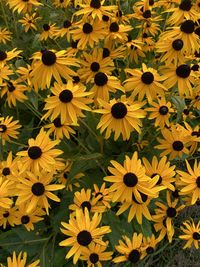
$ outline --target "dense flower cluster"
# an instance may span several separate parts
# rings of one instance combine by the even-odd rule
[[[199,248],[200,240],[200,218],[191,213],[191,218],[183,218],[183,213],[198,206],[200,202],[200,43],[200,1],[194,0],[153,1],[149,0],[134,1],[80,0],[41,0],[2,0],[0,4],[2,12],[0,16],[0,156],[0,245],[4,249],[1,233],[11,230],[36,233],[36,243],[45,240],[43,250],[53,241],[52,251],[68,247],[65,252],[67,264],[71,261],[76,264],[81,261],[85,262],[89,267],[104,266],[104,262],[123,263],[131,263],[154,261],[154,252],[167,243],[178,242],[182,248]],[[25,246],[14,251],[12,256],[4,254],[7,258],[2,259],[2,266],[15,267],[32,267],[43,266],[43,254],[33,253],[28,258]],[[124,225],[119,231],[117,224]],[[59,253],[55,258],[61,258]]]

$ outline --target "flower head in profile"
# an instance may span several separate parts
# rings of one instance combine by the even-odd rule
[[[0,43],[4,43],[5,44],[9,41],[11,40],[11,35],[12,33],[6,28],[4,28],[0,27]]]
[[[2,117],[0,117],[0,137],[2,140],[2,141],[4,145],[6,141],[9,142],[12,140],[10,138],[18,139],[17,135],[19,134],[18,129],[21,128],[21,125],[20,125],[18,120],[13,120],[13,117],[11,117],[7,116],[6,118]]]

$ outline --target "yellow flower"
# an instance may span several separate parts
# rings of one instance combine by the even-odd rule
[[[31,29],[36,30],[37,30],[36,23],[37,20],[41,18],[36,16],[38,15],[35,13],[31,14],[27,14],[27,12],[24,17],[18,21],[24,26],[24,31],[27,32]]]
[[[25,252],[20,252],[18,256],[17,257],[15,250],[12,257],[8,257],[7,260],[7,267],[40,267],[39,262],[40,264],[40,260],[37,260],[30,264],[27,264],[27,253]]]
[[[12,33],[6,28],[4,28],[0,27],[0,43],[2,43],[6,44],[8,40],[9,42],[11,39],[11,35]]]
[[[0,117],[0,137],[2,140],[4,146],[5,142],[6,141],[11,142],[10,137],[16,139],[17,139],[17,135],[20,133],[17,131],[20,127],[21,129],[21,125],[17,123],[19,122],[18,120],[12,121],[13,119],[13,117],[11,117],[7,116],[6,118],[2,117]]]
[[[200,220],[196,225],[192,219],[191,220],[187,220],[183,222],[183,226],[180,227],[182,231],[184,234],[179,236],[179,238],[187,241],[183,248],[183,249],[190,248],[191,248],[192,244],[194,244],[195,248],[198,249],[199,249],[200,235]]]
[[[26,1],[22,0],[7,0],[7,5],[8,3],[10,10],[11,8],[13,12],[17,11],[19,13],[17,14],[24,12],[22,13],[27,13],[31,12],[32,8],[38,7],[44,5],[37,0],[30,0]]]

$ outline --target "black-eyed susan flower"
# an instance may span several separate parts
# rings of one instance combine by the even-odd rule
[[[184,55],[183,48],[184,44],[182,39],[177,39],[173,38],[164,39],[160,38],[156,44],[156,51],[159,53],[163,53],[160,58],[161,62],[164,62],[166,66],[167,65],[171,63],[174,63],[174,65],[183,64],[186,60],[185,53]]]
[[[6,209],[7,208],[2,208],[1,206],[0,211],[0,226],[2,226],[4,230],[5,228],[6,230],[7,226],[12,226],[12,227],[17,224],[17,207],[13,206],[15,207],[11,207]]]
[[[97,266],[98,267],[102,267],[102,263],[101,262],[109,261],[113,258],[112,257],[113,252],[108,251],[104,251],[107,249],[107,246],[105,246],[98,244],[91,243],[88,247],[88,248],[86,247],[83,249],[81,257],[81,260],[86,261],[87,261],[87,266],[89,267],[93,267]]]
[[[14,106],[16,106],[17,102],[17,101],[22,102],[23,102],[28,99],[26,95],[25,96],[25,92],[29,90],[29,89],[26,85],[18,83],[17,80],[8,80],[2,87],[1,93],[1,97],[2,99],[5,95],[6,97],[6,102],[7,102],[9,107]]]
[[[25,0],[26,1],[22,0],[8,0],[7,3],[8,4],[10,9],[12,9],[13,12],[17,11],[18,13],[22,13],[22,12],[24,13],[31,12],[32,8],[38,7],[42,5],[44,5],[37,0],[27,0],[29,1]]]
[[[6,118],[2,117],[0,117],[0,138],[2,139],[2,143],[5,144],[5,140],[6,141],[10,142],[11,140],[10,138],[18,139],[17,135],[19,134],[18,129],[21,128],[21,125],[20,125],[18,120],[13,120],[13,117],[11,117],[7,116]]]
[[[169,158],[170,160],[176,158],[174,157],[179,157],[181,158],[183,154],[189,154],[189,148],[188,150],[190,139],[189,135],[185,137],[185,133],[181,127],[178,126],[180,125],[174,125],[169,129],[162,129],[161,132],[164,138],[165,139],[158,138],[158,140],[160,144],[155,146],[155,148],[159,149],[164,150],[160,155],[162,157],[169,154]]]
[[[67,55],[65,50],[56,51],[54,50],[47,50],[45,49],[40,52],[37,52],[33,54],[32,58],[33,60],[32,65],[31,80],[36,90],[37,89],[39,88],[44,89],[50,86],[52,78],[54,77],[57,82],[61,84],[62,84],[61,76],[62,77],[68,79],[72,76],[76,75],[76,72],[69,68],[73,66],[79,67],[78,60],[74,57],[72,53],[69,53]]]
[[[110,57],[112,59],[120,58],[124,58],[125,54],[126,54],[125,51],[126,50],[124,46],[120,45],[121,46],[116,47],[116,42],[113,40],[106,40],[105,38],[103,48],[103,58]]]
[[[174,111],[172,107],[171,109],[171,102],[167,102],[165,98],[157,98],[157,102],[153,101],[151,104],[152,107],[144,109],[147,111],[149,111],[151,112],[148,118],[151,120],[151,119],[155,119],[155,123],[154,121],[155,127],[158,127],[162,129],[166,126],[170,126],[169,118],[170,118],[172,112]]]
[[[158,237],[157,239],[153,233],[151,236],[146,236],[148,237],[143,236],[143,239],[142,244],[144,247],[147,254],[148,255],[153,254],[156,250],[156,248],[159,242]]]
[[[75,134],[75,132],[70,126],[72,125],[67,122],[64,122],[62,125],[60,117],[57,117],[49,124],[44,127],[50,130],[47,131],[49,135],[53,134],[54,138],[57,139],[63,139],[64,137],[64,136],[68,139],[70,139],[70,134]],[[76,126],[78,125],[77,123]]]
[[[108,29],[108,31],[105,40],[109,42],[113,40],[114,40],[119,43],[127,41],[128,36],[128,32],[132,30],[133,29],[131,25],[118,24],[118,22],[116,21],[112,21],[109,26]]]
[[[105,15],[109,17],[114,15],[114,11],[118,10],[117,9],[117,6],[111,5],[104,5],[105,1],[106,0],[85,0],[83,4],[80,4],[81,9],[75,12],[74,15],[77,16],[83,15],[83,20],[89,17],[92,17],[92,19],[99,18],[97,19],[102,20],[102,16]]]
[[[200,143],[200,129],[199,125],[194,126],[196,127],[192,127],[186,122],[184,122],[185,130],[185,135],[190,136],[190,139],[189,152],[191,155],[195,153],[195,150],[196,152]]]
[[[112,92],[116,93],[116,90],[120,90],[124,93],[124,89],[120,81],[117,77],[109,75],[103,72],[97,72],[94,76],[94,84],[92,88],[89,90],[93,93],[92,97],[93,96],[95,101],[95,105],[97,103],[97,99],[100,99],[105,101],[109,101],[109,93]]]
[[[92,193],[94,197],[98,199],[97,204],[99,205],[103,205],[108,208],[110,208],[111,207],[109,203],[111,202],[111,194],[109,190],[109,188],[106,188],[106,184],[104,183],[100,186],[102,187],[98,187],[95,183],[94,186],[94,192]]]
[[[5,63],[19,56],[19,55],[22,51],[21,50],[17,50],[17,48],[15,48],[9,51],[0,50],[0,66],[4,65],[4,63]]]
[[[195,80],[195,74],[192,72],[191,71],[190,65],[186,64],[182,64],[177,66],[171,65],[166,66],[168,67],[163,67],[162,70],[163,73],[167,79],[163,83],[168,89],[173,87],[177,85],[179,94],[182,98],[183,96],[190,97],[192,94],[192,84],[194,84]]]
[[[36,175],[30,172],[26,172],[26,174],[22,175],[18,178],[19,183],[16,186],[17,190],[16,192],[17,198],[16,205],[19,206],[23,204],[27,203],[26,210],[27,213],[32,212],[37,206],[45,209],[47,214],[49,214],[49,211],[50,205],[48,202],[48,198],[54,201],[59,202],[60,202],[60,199],[54,194],[50,191],[55,191],[63,189],[66,186],[59,184],[53,184],[53,174],[52,172],[48,173],[44,171],[42,171]]]
[[[140,193],[142,201],[140,202],[137,201],[133,193],[132,196],[132,202],[122,202],[119,209],[116,214],[117,215],[119,215],[126,211],[126,210],[130,208],[127,220],[130,222],[135,218],[139,224],[142,224],[142,220],[143,216],[149,220],[150,221],[152,220],[151,215],[148,208],[151,198],[145,194],[141,193]]]
[[[165,235],[167,234],[168,239],[171,244],[172,240],[175,230],[174,231],[173,221],[174,219],[178,214],[185,206],[185,205],[178,205],[179,199],[176,199],[172,201],[168,190],[166,196],[167,203],[155,202],[155,203],[158,208],[155,209],[155,215],[152,215],[153,221],[155,222],[154,227],[156,231],[156,232],[160,231],[160,235],[158,239],[158,240],[162,240]]]
[[[112,159],[111,164],[115,167],[108,167],[109,172],[113,175],[111,175],[104,177],[104,180],[113,183],[109,188],[110,192],[114,192],[112,198],[113,202],[119,201],[124,202],[122,201],[132,202],[132,194],[139,203],[143,202],[141,194],[145,194],[145,195],[153,197],[157,197],[158,190],[155,186],[158,180],[158,176],[156,176],[152,179],[145,174],[145,169],[141,162],[138,158],[138,153],[134,152],[133,156],[130,159],[127,155],[122,165]]]
[[[35,13],[31,14],[26,13],[23,18],[18,21],[23,25],[25,33],[26,32],[27,32],[31,29],[35,30],[36,32],[37,28],[36,23],[38,19],[39,19],[41,18],[37,16],[37,13],[33,12]]]
[[[58,244],[61,246],[70,246],[72,247],[69,251],[66,256],[67,259],[73,256],[74,255],[73,259],[73,263],[76,264],[81,254],[84,253],[84,249],[91,244],[98,244],[102,245],[106,248],[107,243],[102,240],[103,235],[107,234],[107,233],[111,232],[110,227],[108,226],[104,226],[98,227],[101,221],[102,216],[97,213],[95,213],[90,219],[89,213],[87,209],[86,208],[84,213],[82,210],[77,209],[75,212],[75,216],[71,216],[68,223],[62,222],[61,221],[62,226],[66,229],[61,228],[61,232],[69,237]]]
[[[6,178],[6,179],[16,181],[16,176],[18,172],[18,166],[17,161],[18,163],[18,159],[17,157],[13,159],[13,156],[11,150],[8,155],[6,160],[0,162],[0,175]]]
[[[26,252],[22,252],[22,250],[18,255],[17,257],[15,250],[12,257],[8,257],[7,260],[7,267],[26,267],[24,266],[31,267],[40,267],[39,262],[40,264],[40,260],[37,260],[30,264],[27,264],[27,254]]]
[[[63,153],[60,149],[56,149],[54,148],[59,142],[59,140],[56,140],[52,141],[49,137],[49,135],[45,132],[43,128],[42,128],[39,133],[36,137],[35,139],[31,138],[28,141],[28,148],[27,150],[18,152],[17,155],[21,157],[20,160],[20,164],[23,166],[20,166],[20,172],[22,172],[28,170],[32,171],[35,173],[37,173],[41,171],[41,169],[45,169],[47,171],[51,171],[54,169],[56,162],[56,157]]]
[[[93,48],[95,43],[97,43],[102,39],[105,37],[106,33],[105,29],[104,29],[101,21],[97,19],[96,19],[93,21],[89,20],[88,22],[84,21],[85,22],[81,21],[74,25],[75,29],[73,29],[72,28],[71,33],[73,36],[74,41],[76,41],[78,40],[77,48],[81,49],[85,49],[88,46],[92,48]]]
[[[2,64],[0,71],[0,85],[2,88],[5,84],[4,82],[8,81],[10,79],[9,76],[13,74],[13,70],[11,70],[9,66],[5,64]]]
[[[165,11],[168,13],[172,12],[172,13],[168,19],[167,22],[167,24],[174,25],[179,25],[185,20],[183,19],[197,21],[200,17],[199,18],[199,14],[196,9],[191,0],[182,0],[178,6],[176,7],[171,8]]]
[[[183,42],[183,47],[182,49],[183,53],[189,54],[193,54],[197,51],[199,51],[200,40],[199,39],[197,34],[195,34],[195,23],[194,21],[189,19],[190,20],[185,20],[179,25],[181,26],[173,27],[168,31],[164,32],[162,35],[162,40],[167,39],[169,38],[174,40],[177,39],[181,39]]]
[[[32,69],[30,65],[28,64],[27,63],[25,67],[20,67],[16,70],[16,74],[17,72],[20,76],[17,78],[17,82],[24,82],[30,87],[32,87],[31,76]]]
[[[18,208],[17,212],[15,213],[16,219],[16,224],[20,225],[24,225],[24,226],[28,232],[29,231],[34,230],[34,224],[38,222],[43,220],[45,218],[41,217],[46,214],[44,210],[42,208],[38,207],[28,212],[27,211],[27,204],[22,203]]]
[[[51,120],[55,120],[58,116],[60,116],[61,124],[66,123],[70,123],[77,124],[78,118],[79,117],[84,117],[82,110],[86,110],[90,111],[90,108],[86,105],[92,102],[91,99],[87,98],[87,96],[91,95],[91,92],[86,92],[86,88],[84,86],[80,86],[75,84],[74,85],[72,80],[68,80],[67,84],[62,84],[54,83],[54,87],[50,89],[53,95],[54,96],[47,97],[45,100],[45,105],[44,110],[48,110],[42,118],[43,119],[49,118],[50,116]]]
[[[113,262],[117,263],[124,262],[134,263],[134,264],[138,262],[145,257],[145,250],[142,246],[142,240],[143,236],[142,233],[136,234],[138,233],[134,233],[131,239],[126,236],[122,236],[123,240],[119,240],[119,245],[118,245],[115,247],[116,249],[121,255],[114,258],[113,261]]]
[[[80,192],[75,192],[74,195],[73,204],[69,205],[69,209],[73,211],[75,211],[78,209],[82,209],[85,213],[85,209],[87,209],[89,212],[94,213],[94,212],[103,213],[105,210],[105,206],[103,205],[97,205],[98,200],[102,197],[100,195],[97,197],[93,197],[91,193],[91,189],[84,190],[86,189],[82,188]]]
[[[13,191],[12,193],[13,186],[13,182],[8,180],[9,179],[2,178],[4,177],[0,177],[0,207],[2,208],[9,209],[11,206],[13,202],[11,198],[9,197],[13,196]]]
[[[11,40],[11,35],[12,33],[6,28],[4,28],[0,27],[0,43],[6,44],[7,42]]]
[[[72,22],[69,20],[64,20],[63,23],[63,27],[59,29],[56,30],[54,34],[55,37],[58,38],[56,37],[61,37],[61,38],[65,36],[68,42],[70,42],[70,36],[71,38],[70,32],[73,26]]]
[[[118,100],[113,99],[108,103],[100,99],[97,100],[103,108],[95,111],[96,112],[103,114],[97,126],[101,133],[106,130],[105,138],[108,139],[113,131],[114,133],[114,140],[117,140],[122,133],[123,140],[129,140],[131,132],[135,130],[139,133],[141,132],[140,127],[141,129],[142,123],[140,119],[145,117],[145,112],[142,108],[143,104],[142,102],[135,102],[129,99],[128,100],[125,96]]]
[[[142,70],[138,69],[126,69],[126,72],[130,74],[132,76],[131,77],[125,80],[125,88],[127,92],[131,91],[134,98],[137,94],[138,95],[138,99],[139,101],[144,100],[145,94],[147,98],[149,103],[157,97],[157,95],[162,96],[164,96],[164,92],[168,89],[160,82],[165,80],[167,78],[164,76],[160,76],[160,74],[154,69],[152,68],[148,68],[143,62],[142,66]]]
[[[46,23],[42,25],[43,29],[40,35],[39,39],[42,41],[44,41],[48,39],[48,38],[53,39],[56,37],[56,34],[58,30],[58,27],[55,26],[55,23],[51,24],[53,23]]]
[[[183,195],[191,196],[191,205],[195,204],[198,199],[199,201],[200,197],[200,163],[196,163],[198,162],[195,160],[193,169],[190,165],[186,159],[187,172],[177,170],[177,172],[179,175],[179,180],[180,178],[182,188],[180,192],[182,196]]]
[[[82,55],[80,62],[81,66],[79,70],[78,68],[78,73],[82,81],[90,82],[95,76],[96,73],[101,72],[102,72],[106,74],[111,75],[111,73],[114,69],[114,64],[113,59],[112,61],[110,57],[103,58],[103,53],[102,49],[98,48],[95,48],[92,53],[89,53],[83,52]]]
[[[145,57],[145,53],[143,51],[143,45],[144,45],[142,41],[135,39],[137,40],[132,40],[132,38],[129,34],[128,37],[128,41],[123,45],[127,47],[127,50],[125,54],[124,52],[124,56],[128,57],[126,58],[131,58],[137,65],[138,63],[140,58],[144,58]]]
[[[157,174],[159,177],[159,181],[158,179],[157,185],[162,185],[163,189],[167,189],[166,188],[173,191],[175,190],[174,186],[172,183],[176,180],[174,176],[175,176],[175,165],[171,166],[170,167],[170,162],[168,161],[166,156],[162,157],[159,162],[156,156],[153,156],[152,163],[151,163],[145,158],[142,159],[146,170],[146,174],[150,177],[152,178],[156,176]]]
[[[193,244],[196,249],[199,249],[200,239],[200,220],[196,225],[192,219],[191,220],[187,220],[182,223],[183,225],[179,228],[182,230],[183,234],[178,236],[181,239],[187,241],[183,248],[183,249],[190,248],[191,248],[192,244]]]

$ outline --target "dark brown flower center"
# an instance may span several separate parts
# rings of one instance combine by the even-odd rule
[[[128,187],[135,187],[133,186],[137,185],[138,181],[138,177],[133,173],[130,172],[126,173],[123,177],[123,183]]]
[[[181,39],[177,39],[172,42],[172,46],[174,50],[179,51],[183,48],[183,44],[184,44],[182,40]]]
[[[103,58],[109,57],[110,55],[110,50],[107,48],[103,48]]]
[[[150,246],[146,249],[146,253],[148,254],[152,254],[154,252],[154,248]]]
[[[110,25],[110,32],[118,32],[119,30],[119,26],[117,22],[112,22]]]
[[[183,64],[181,65],[176,68],[176,72],[177,76],[182,77],[180,78],[185,78],[189,77],[191,70],[190,66],[186,64]]]
[[[89,257],[90,261],[92,264],[96,264],[99,260],[99,255],[96,253],[91,253]]]
[[[2,173],[5,177],[6,176],[10,174],[11,173],[10,168],[6,167],[4,169],[3,167]]]
[[[0,51],[0,61],[2,61],[6,59],[7,57],[7,56],[6,52],[2,51]]]
[[[56,63],[56,55],[55,53],[51,51],[45,50],[46,51],[42,52],[42,61],[44,65],[49,66],[50,66]]]
[[[87,23],[84,24],[82,29],[85,34],[90,34],[93,30],[93,28],[91,24]]]
[[[100,67],[99,63],[97,62],[92,62],[91,66],[90,64],[90,69],[94,72],[95,72],[99,71]]]
[[[36,196],[42,196],[44,194],[45,190],[45,188],[43,184],[39,182],[33,184],[31,189],[33,194]]]
[[[107,84],[108,80],[108,79],[107,75],[102,72],[97,72],[99,73],[95,74],[94,81],[97,86],[103,86]]]
[[[151,178],[154,178],[157,174],[159,177],[159,178],[156,184],[157,185],[161,184],[162,180],[162,178],[159,174],[155,173],[154,172],[151,176]]]
[[[187,20],[185,21],[181,24],[180,29],[181,31],[187,34],[190,34],[194,32],[195,27],[195,23],[191,20]]]
[[[47,24],[44,24],[43,27],[44,31],[48,31],[50,28],[51,27]]]
[[[100,192],[99,192],[95,194],[95,198],[96,198],[101,195],[101,196],[98,201],[102,201],[103,199],[103,194]]]
[[[5,133],[7,129],[7,126],[3,124],[0,124],[0,133]]]
[[[84,203],[83,201],[81,205],[83,212],[85,209],[86,208],[87,208],[89,212],[91,209],[91,205],[89,201],[84,201]]]
[[[194,64],[191,68],[191,70],[196,71],[200,70],[199,69],[199,65],[198,64]]]
[[[143,12],[142,16],[147,19],[148,18],[152,17],[151,16],[151,11],[149,10],[145,10],[147,11]]]
[[[21,223],[24,224],[28,224],[30,221],[30,217],[27,215],[23,215],[21,218]]]
[[[169,110],[167,106],[161,106],[159,109],[159,113],[162,115],[166,115],[167,114]]]
[[[174,141],[172,145],[174,150],[177,151],[182,151],[184,147],[183,143],[180,141]]]
[[[129,254],[128,256],[128,260],[133,263],[135,263],[139,261],[140,257],[140,253],[137,249],[133,249]]]
[[[182,0],[181,4],[179,6],[180,9],[184,11],[190,11],[191,7],[192,9],[192,4],[190,0]]]
[[[154,80],[154,75],[150,72],[144,72],[141,77],[142,82],[146,84],[151,84]]]
[[[61,102],[66,103],[72,102],[71,101],[73,98],[73,93],[69,90],[65,89],[67,90],[63,90],[59,95],[59,98]]]
[[[73,79],[73,83],[79,83],[80,81],[80,77],[78,76],[74,76],[72,77]]]
[[[200,176],[198,176],[196,180],[197,187],[200,188]]]
[[[117,119],[122,119],[126,116],[127,112],[127,108],[125,104],[121,102],[117,102],[119,103],[114,103],[116,104],[112,105],[111,109],[111,113],[114,118]]]
[[[28,155],[31,159],[35,160],[41,157],[42,153],[42,151],[40,147],[38,146],[33,146],[29,148],[28,151]]]
[[[3,217],[6,218],[8,218],[10,214],[7,210],[4,214],[3,212]]]
[[[69,28],[72,24],[69,20],[65,20],[63,23],[63,27],[65,28]]]
[[[104,22],[108,22],[109,20],[109,16],[105,15],[104,16],[103,14],[102,19]]]
[[[98,0],[91,0],[90,4],[90,8],[91,7],[95,9],[99,9],[101,6],[101,2]]]
[[[85,230],[84,230],[80,232],[79,233],[77,236],[77,243],[78,241],[79,245],[84,246],[88,246],[92,241],[92,237],[90,233],[91,232],[89,232]]]
[[[167,216],[171,218],[175,217],[177,213],[175,208],[171,207],[170,206],[167,210]]]
[[[13,84],[12,82],[8,82],[7,84],[8,90],[9,92],[13,92],[16,88]]]
[[[200,234],[198,232],[194,232],[193,235],[193,239],[196,240],[200,240]]]

